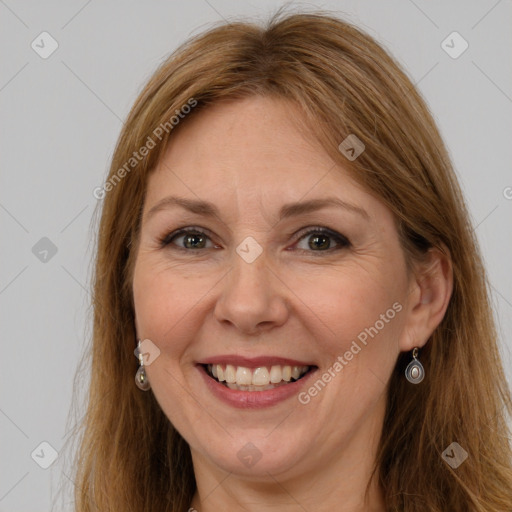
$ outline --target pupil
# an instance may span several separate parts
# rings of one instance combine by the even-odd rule
[[[329,248],[329,237],[324,235],[316,235],[311,238],[312,242],[309,244],[311,248]],[[326,243],[318,243],[319,240],[322,240]]]
[[[204,237],[198,234],[190,234],[192,235],[187,235],[185,239],[185,244],[188,248],[200,248],[204,247],[204,241],[205,243]],[[199,242],[197,243],[193,241],[195,240],[199,240]],[[190,247],[188,246],[188,242],[190,242],[191,246]]]

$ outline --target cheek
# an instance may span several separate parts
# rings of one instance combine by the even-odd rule
[[[194,309],[205,290],[198,290],[199,283],[151,257],[142,257],[137,262],[134,273],[133,288],[135,311],[135,321],[138,339],[150,339],[160,350],[158,358],[150,365],[145,367],[155,397],[172,422],[180,425],[189,421],[182,411],[187,411],[189,415],[193,413],[187,405],[190,396],[185,390],[180,362],[190,345],[191,321]]]
[[[203,273],[200,278],[188,268],[178,265],[171,265],[163,255],[147,253],[142,253],[138,259],[134,271],[133,286],[134,300],[136,312],[140,319],[147,318],[157,323],[164,321],[168,324],[185,316],[210,287],[207,273]]]
[[[298,297],[304,297],[303,318],[307,314],[317,326],[315,336],[318,342],[324,344],[324,350],[332,357],[341,351],[348,350],[353,340],[373,339],[394,339],[400,328],[399,305],[393,308],[393,304],[399,302],[402,296],[402,284],[395,279],[390,280],[381,269],[358,268],[354,267],[343,271],[323,272],[300,279],[295,279],[293,288]]]
[[[172,333],[173,329],[179,330],[180,322],[190,313],[197,301],[201,291],[197,289],[198,282],[191,286],[192,282],[178,272],[174,272],[170,269],[163,268],[161,264],[153,264],[149,258],[138,263],[135,268],[133,284],[133,289],[137,334],[139,338],[148,338],[158,345],[165,343]]]

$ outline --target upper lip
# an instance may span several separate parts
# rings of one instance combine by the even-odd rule
[[[233,355],[218,355],[201,360],[198,364],[208,365],[209,364],[229,364],[235,366],[248,367],[246,368],[269,367],[274,365],[293,366],[315,366],[310,363],[281,357],[267,356],[252,357],[252,358]]]

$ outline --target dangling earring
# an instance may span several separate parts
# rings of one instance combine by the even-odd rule
[[[135,382],[138,388],[144,391],[148,391],[151,387],[148,379],[146,373],[144,365],[143,355],[140,350],[141,342],[139,339],[138,344],[136,351],[139,362],[139,367],[136,373],[135,378]]]
[[[424,378],[425,374],[425,370],[420,362],[417,358],[418,353],[419,349],[417,347],[413,349],[412,355],[413,359],[408,365],[405,371],[405,375],[408,381],[414,384],[419,384]]]

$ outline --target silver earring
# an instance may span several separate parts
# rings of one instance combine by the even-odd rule
[[[425,375],[425,370],[420,362],[417,358],[418,353],[419,349],[415,347],[412,353],[413,360],[409,363],[405,371],[405,375],[408,381],[414,384],[418,384],[424,379]]]
[[[137,356],[139,360],[139,367],[136,373],[135,378],[135,382],[138,388],[144,391],[148,391],[151,387],[148,379],[146,373],[144,366],[143,354],[142,354],[140,349],[141,343],[139,339],[138,344],[136,351]]]

